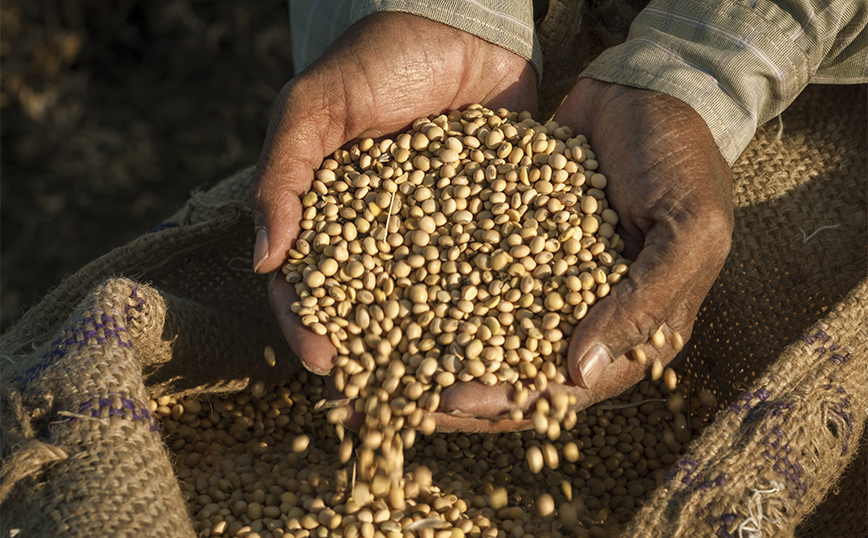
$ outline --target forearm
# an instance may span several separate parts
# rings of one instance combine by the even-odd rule
[[[868,7],[862,2],[828,2],[822,10],[805,1],[776,2],[760,1],[750,8],[742,2],[710,0],[698,2],[680,0],[652,1],[634,21],[627,42],[604,52],[583,72],[582,76],[658,91],[680,99],[689,104],[705,119],[724,157],[731,163],[739,156],[753,136],[757,126],[780,114],[810,82],[851,83],[868,81],[868,29]]]

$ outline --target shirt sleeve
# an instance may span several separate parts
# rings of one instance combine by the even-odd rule
[[[290,28],[292,43],[292,50],[294,71],[296,75],[322,55],[325,50],[348,28],[351,0],[289,0]]]
[[[533,5],[531,0],[513,1],[479,0],[449,0],[435,1],[413,0],[354,0],[349,21],[353,23],[370,14],[383,11],[394,11],[408,13],[424,17],[464,31],[509,50],[532,63],[537,75],[537,80],[542,80],[542,57],[534,28],[533,17]]]
[[[654,0],[635,18],[625,43],[606,50],[588,66],[581,76],[657,91],[676,97],[689,104],[705,119],[723,155],[729,163],[734,162],[750,141],[758,126],[775,117],[788,107],[808,83],[832,83],[843,84],[868,82],[868,4],[862,0],[699,0]]]

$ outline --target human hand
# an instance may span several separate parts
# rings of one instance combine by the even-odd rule
[[[256,170],[252,197],[257,235],[253,264],[258,273],[274,273],[268,290],[272,308],[291,347],[310,371],[323,375],[332,370],[336,351],[327,336],[318,336],[303,326],[290,309],[295,293],[279,271],[298,235],[302,209],[301,198],[310,189],[314,173],[324,158],[354,139],[389,135],[407,128],[414,119],[478,103],[488,106],[536,112],[536,75],[528,62],[515,54],[464,32],[426,19],[401,13],[385,13],[369,16],[353,26],[317,61],[282,89]],[[461,420],[449,429],[472,429]],[[444,416],[444,424],[456,421]]]
[[[666,366],[675,356],[679,346],[649,346],[649,339],[660,327],[668,342],[688,339],[702,302],[721,269],[730,249],[733,220],[730,171],[703,119],[687,104],[664,94],[583,78],[561,106],[554,120],[587,136],[600,165],[599,171],[608,178],[607,199],[620,217],[619,232],[627,247],[624,257],[635,260],[626,278],[613,288],[610,295],[596,303],[577,327],[571,339],[568,360],[571,383],[548,386],[545,396],[549,398],[560,391],[574,396],[576,411],[619,394],[646,376],[655,358]],[[511,387],[470,384],[457,387],[441,400],[442,411],[460,411],[461,415],[497,420],[516,408]],[[643,365],[626,354],[635,348],[648,359]],[[527,411],[540,394],[532,394],[522,410]]]

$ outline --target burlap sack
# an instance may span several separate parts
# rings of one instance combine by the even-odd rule
[[[644,505],[625,536],[779,536],[800,535],[864,536],[864,425],[868,406],[866,308],[868,304],[866,190],[866,96],[864,87],[810,87],[783,116],[782,137],[776,124],[765,125],[735,167],[736,225],[732,255],[704,307],[686,355],[686,371],[693,383],[715,391],[722,407],[717,419],[674,466],[666,484]],[[252,171],[246,169],[193,200],[161,228],[91,263],[58,286],[1,338],[0,436],[0,534],[28,536],[193,536],[193,531],[169,458],[145,401],[164,394],[191,395],[239,390],[258,378],[272,382],[291,377],[297,367],[273,320],[265,293],[267,278],[251,273],[252,221],[246,200]],[[270,368],[261,357],[266,344],[277,349],[278,364]],[[846,486],[857,489],[843,491],[805,520],[832,490]],[[840,479],[861,446],[860,468]]]
[[[243,205],[250,179],[249,169],[188,203],[188,210],[155,231],[90,263],[50,293],[1,338],[3,354],[0,427],[0,453],[3,463],[0,490],[0,534],[7,536],[17,528],[20,536],[193,536],[193,530],[157,424],[146,407],[147,399],[165,394],[199,394],[239,390],[255,379],[286,379],[298,367],[273,320],[265,293],[266,277],[253,274],[249,263],[251,247],[249,212]],[[262,359],[264,345],[271,345],[284,360],[269,368]]]

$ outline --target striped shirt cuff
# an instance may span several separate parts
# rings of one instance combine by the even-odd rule
[[[695,2],[669,0],[652,2],[634,21],[626,42],[603,52],[581,75],[592,78],[656,91],[673,96],[692,106],[706,121],[725,159],[730,163],[734,162],[751,140],[758,126],[782,112],[808,84],[812,70],[806,54],[774,24],[757,10],[740,3],[714,0]]]
[[[496,2],[491,0],[447,0],[435,2],[416,0],[357,0],[353,2],[350,23],[356,22],[365,16],[382,11],[394,11],[414,14],[464,31],[502,47],[522,57],[531,63],[537,74],[537,80],[542,80],[542,58],[533,23],[533,6],[531,1]]]

